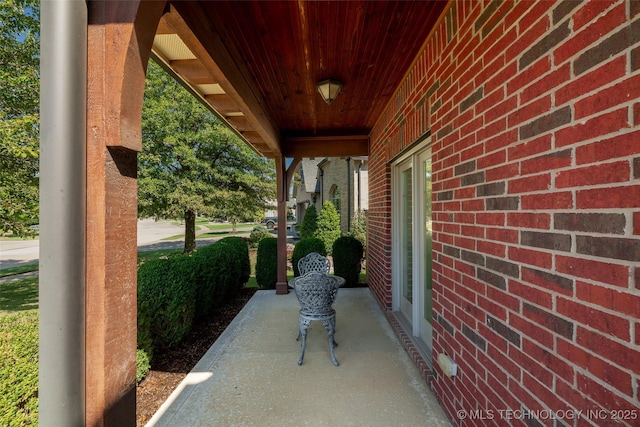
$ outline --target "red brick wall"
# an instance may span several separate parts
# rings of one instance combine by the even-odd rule
[[[369,285],[384,307],[391,308],[391,193],[389,160],[430,129],[432,142],[434,235],[434,359],[444,351],[459,364],[459,375],[449,380],[437,368],[432,387],[456,425],[612,425],[612,415],[637,417],[616,425],[640,425],[640,1],[478,1],[454,2],[419,56],[371,135],[368,270]],[[520,410],[583,411],[578,421],[561,412],[562,423],[540,418],[535,420],[505,419],[523,414],[499,411]]]

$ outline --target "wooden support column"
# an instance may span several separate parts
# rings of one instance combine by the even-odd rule
[[[296,168],[302,159],[298,157],[294,159],[287,169],[286,164],[286,159],[283,157],[276,157],[275,162],[276,166],[278,215],[278,242],[277,246],[278,256],[278,264],[276,290],[276,294],[282,295],[288,293],[288,284],[286,276],[286,269],[287,265],[286,254],[287,232],[287,203],[289,199],[289,190],[292,178]]]
[[[286,204],[288,199],[286,166],[284,157],[275,157],[277,193],[278,228],[277,257],[277,271],[276,294],[283,295],[288,293],[288,285],[286,275],[286,249],[287,231]]]
[[[137,153],[141,149],[141,114],[146,68],[154,35],[166,2],[127,1],[88,1],[87,159],[86,292],[86,426],[124,426],[135,425],[135,387],[137,324]]]

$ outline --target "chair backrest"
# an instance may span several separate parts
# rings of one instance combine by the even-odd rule
[[[310,272],[294,279],[294,289],[297,297],[301,305],[301,313],[311,316],[322,316],[331,312],[339,287],[339,280],[332,276],[319,272]]]
[[[301,258],[298,262],[298,269],[301,276],[313,271],[316,272],[320,272],[325,274],[329,274],[331,266],[329,260],[325,257],[316,252],[312,252]]]

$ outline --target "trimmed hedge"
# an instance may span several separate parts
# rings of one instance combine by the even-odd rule
[[[250,263],[247,243],[240,237],[226,237],[215,243],[200,249],[192,255],[194,262],[193,268],[195,273],[196,303],[195,320],[198,321],[207,317],[226,299],[234,298],[240,291],[250,276]]]
[[[199,321],[209,316],[213,308],[221,303],[224,298],[226,291],[226,268],[220,269],[219,265],[226,266],[226,255],[220,248],[216,248],[214,244],[199,249],[191,255],[193,260],[195,295],[195,307],[194,320]]]
[[[165,259],[152,260],[141,265],[138,270],[138,347],[150,355],[153,351],[149,351],[148,342],[151,341],[153,349],[169,347],[180,342],[190,329],[194,318],[196,295],[194,264],[192,257],[184,255]]]
[[[363,245],[359,240],[352,236],[342,236],[335,241],[333,247],[333,253],[334,275],[345,278],[345,287],[354,287],[358,286],[361,263],[363,256]]]
[[[221,305],[229,293],[235,279],[233,274],[238,274],[240,264],[238,259],[234,259],[233,254],[226,245],[222,245],[215,243],[197,251],[193,256],[197,261],[196,268],[202,273],[196,277],[196,294],[197,320],[202,319],[211,315],[217,306]]]
[[[208,246],[201,248],[195,253],[148,261],[138,267],[138,346],[151,360],[154,350],[170,347],[180,342],[189,331],[193,322],[207,318],[225,299],[234,298],[250,276],[250,264],[247,243],[241,237],[228,237]]]
[[[298,264],[299,260],[308,254],[312,252],[316,252],[326,257],[327,252],[324,244],[322,240],[318,238],[305,238],[307,239],[302,239],[295,245],[292,256],[292,264],[294,273],[294,277],[299,276]]]
[[[0,426],[12,426],[38,425],[38,310],[30,310],[18,314],[6,316],[0,316],[0,379]]]
[[[277,238],[264,238],[259,242],[258,246],[256,264],[256,280],[259,286],[264,289],[275,289],[277,281]]]
[[[251,269],[249,255],[249,251],[247,243],[242,237],[229,236],[231,237],[226,237],[217,242],[217,245],[222,245],[230,252],[234,260],[234,266],[237,261],[237,270],[235,267],[232,272],[232,276],[229,283],[232,285],[227,288],[226,297],[229,298],[234,298],[240,292],[242,288],[249,280],[251,273]]]

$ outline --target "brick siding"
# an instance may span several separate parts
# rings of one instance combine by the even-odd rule
[[[430,131],[433,168],[433,266],[434,318],[433,359],[444,351],[459,364],[459,375],[447,379],[436,365],[431,386],[455,425],[612,426],[612,420],[595,417],[616,410],[633,410],[637,418],[622,420],[614,425],[640,426],[640,2],[632,0],[606,1],[487,1],[454,1],[418,56],[371,134],[369,165],[368,284],[384,309],[391,310],[391,159]],[[582,411],[578,419],[500,419],[499,410]],[[460,410],[494,416],[494,420],[461,418],[456,413]]]

